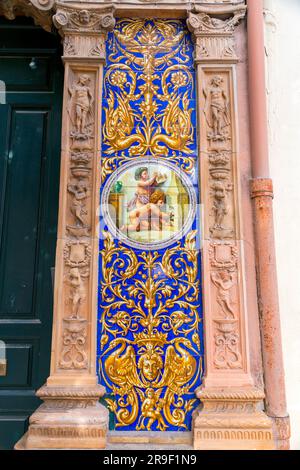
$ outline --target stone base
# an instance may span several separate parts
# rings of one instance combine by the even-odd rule
[[[284,417],[269,417],[272,421],[273,425],[273,430],[275,439],[276,447],[277,450],[289,450],[290,448],[290,438],[291,434],[290,425],[290,419],[288,415]]]
[[[194,449],[201,450],[275,450],[275,443],[272,428],[272,422],[259,407],[259,403],[263,401],[264,395],[261,391],[252,388],[250,389],[234,389],[226,390],[222,389],[198,390],[197,395],[203,405],[195,411],[193,417],[193,425]]]
[[[96,387],[52,387],[44,386],[36,393],[44,402],[34,413],[30,418],[30,425],[28,431],[15,446],[15,450],[50,449],[100,449],[105,448],[106,444],[108,425],[108,410],[99,403],[99,399],[104,393],[104,388],[100,386]]]

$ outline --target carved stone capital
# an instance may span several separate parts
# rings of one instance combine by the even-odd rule
[[[56,3],[57,8],[56,13],[53,17],[54,24],[57,28],[64,39],[64,58],[73,58],[105,59],[105,40],[107,32],[113,29],[115,24],[115,19],[113,15],[114,11],[114,6],[100,6],[91,8],[85,5],[80,8],[77,3],[76,7],[59,2]]]
[[[88,8],[86,5],[85,8],[78,8],[78,3],[76,7],[70,6],[60,2],[57,2],[57,11],[53,18],[55,26],[65,34],[66,33],[75,32],[83,34],[97,33],[97,34],[114,29],[115,21],[113,14],[114,10],[113,6],[106,7]]]
[[[196,48],[195,49],[195,59],[196,63],[201,62],[236,62],[238,59],[236,54],[234,34],[235,26],[245,17],[246,9],[244,5],[233,7],[226,7],[221,10],[217,10],[212,7],[209,8],[201,7],[196,8],[197,13],[190,12],[188,15],[187,24],[188,28],[192,33],[195,39]]]

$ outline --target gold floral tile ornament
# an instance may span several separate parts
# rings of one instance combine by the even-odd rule
[[[200,272],[199,228],[197,215],[199,191],[197,173],[197,154],[193,55],[193,46],[188,32],[183,22],[174,20],[120,19],[109,37],[107,47],[107,63],[104,75],[103,102],[103,132],[101,162],[102,171],[100,229],[103,236],[100,240],[98,358],[99,379],[108,392],[105,400],[113,416],[115,428],[125,430],[187,430],[191,428],[191,416],[198,403],[195,393],[203,375],[203,335]]]

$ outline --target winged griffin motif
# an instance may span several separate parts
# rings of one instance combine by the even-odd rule
[[[135,341],[130,341],[125,338],[115,338],[105,352],[105,356],[109,351],[114,350],[104,361],[104,372],[113,385],[114,394],[120,396],[119,403],[120,408],[116,414],[118,422],[115,426],[130,425],[136,421],[139,409],[138,396],[141,403],[141,411],[136,430],[145,429],[150,430],[152,425],[157,421],[157,427],[161,430],[167,429],[168,425],[164,420],[163,415],[167,421],[175,425],[184,427],[185,412],[177,407],[181,395],[187,393],[190,387],[189,381],[197,376],[197,362],[191,352],[197,353],[187,338],[176,338],[170,341],[163,361],[163,351],[162,346],[167,343],[167,334],[155,333],[142,333],[135,335]],[[135,343],[137,349],[133,348]]]

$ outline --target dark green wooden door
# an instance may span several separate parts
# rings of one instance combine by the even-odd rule
[[[49,374],[52,316],[52,286],[51,269],[54,265],[58,204],[61,115],[63,68],[60,57],[60,42],[57,36],[45,32],[28,20],[22,19],[12,22],[0,18],[0,87],[7,90],[0,94],[0,340],[5,341],[7,353],[7,375],[0,378],[0,448],[11,448],[26,430],[29,415],[39,404],[34,391],[42,385]]]

